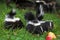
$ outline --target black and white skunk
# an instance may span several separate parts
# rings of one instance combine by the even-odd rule
[[[44,13],[43,6],[44,2],[42,1],[37,0],[36,3],[36,16],[39,21],[43,19]]]
[[[27,25],[27,29],[30,33],[37,34],[43,34],[43,32],[45,32],[46,30],[46,32],[53,29],[53,22],[47,21],[40,21],[40,22],[36,20],[32,20],[34,21],[29,21]]]
[[[37,20],[32,20],[34,21],[29,21],[27,24],[27,28],[26,28],[30,33],[35,34],[43,34],[43,27],[41,26],[39,21]]]
[[[10,28],[13,29],[18,28],[22,28],[23,26],[23,24],[21,20],[19,19],[21,18],[15,18],[16,13],[15,9],[11,10],[6,16],[4,22],[5,20],[5,28],[10,29]]]
[[[29,12],[25,14],[25,18],[27,21],[27,26],[26,24],[27,27],[26,28],[30,33],[35,34],[42,34],[43,33],[43,29],[41,25],[40,27],[40,23],[35,17],[32,13],[33,12]]]

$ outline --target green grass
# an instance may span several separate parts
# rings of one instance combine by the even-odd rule
[[[27,31],[26,31],[25,27],[21,29],[17,29],[12,31],[13,30],[8,30],[4,29],[4,20],[5,16],[11,9],[12,8],[8,8],[7,9],[6,4],[2,3],[0,3],[0,40],[45,40],[47,33],[47,32],[42,35],[38,36],[37,35],[33,35]],[[48,13],[44,15],[44,19],[42,20],[53,20],[54,24],[54,29],[51,31],[56,34],[57,38],[57,39],[54,40],[60,40],[60,35],[59,37],[60,33],[60,18],[58,17],[57,16],[55,13],[51,14],[48,14]],[[19,17],[21,19],[25,26],[26,26],[26,20],[24,18],[24,13],[29,11],[33,11],[32,10],[26,9],[27,10],[19,9],[16,8],[17,11],[15,12],[17,13],[16,16],[17,17]],[[35,13],[34,10],[33,13]],[[14,8],[15,8],[15,7],[14,6]]]

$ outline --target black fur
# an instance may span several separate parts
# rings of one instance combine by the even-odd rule
[[[35,4],[32,2],[28,0],[17,0],[16,3],[16,5],[20,5],[16,7],[19,7],[24,8],[29,7],[33,7]]]
[[[43,28],[43,31],[49,31],[53,29],[53,22],[49,21],[45,21],[47,22],[41,24]],[[51,26],[50,24],[51,22]]]
[[[22,28],[24,26],[22,22],[20,21],[22,20],[14,22],[9,22],[5,21],[5,28],[7,29],[11,29]]]
[[[28,24],[26,29],[31,33],[34,34],[43,34],[43,31],[41,30],[40,25],[38,26],[36,26]]]
[[[32,12],[27,12],[24,16],[26,17],[24,18],[28,21],[31,21],[36,19],[34,15],[33,16]]]

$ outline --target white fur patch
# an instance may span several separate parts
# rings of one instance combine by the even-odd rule
[[[12,18],[14,19],[9,18],[5,18],[5,21],[10,22],[15,22],[21,20],[18,18]]]
[[[16,11],[17,10],[13,9],[12,12],[15,13]]]
[[[43,29],[41,25],[40,27],[43,33]]]
[[[50,28],[52,25],[50,21],[50,23]]]
[[[38,21],[41,23],[45,23],[47,21]]]
[[[34,23],[30,21],[27,23],[35,26],[41,25],[41,23],[45,23],[45,21],[38,21],[38,23]]]
[[[30,21],[27,23],[35,26],[36,26],[40,25],[39,21],[38,23],[34,23]]]
[[[39,10],[40,10],[40,14],[38,16],[39,18],[42,14],[43,17],[44,14],[43,7],[44,6],[40,5]]]
[[[35,2],[39,3],[41,1],[38,0]]]

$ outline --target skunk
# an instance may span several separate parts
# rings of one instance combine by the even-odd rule
[[[16,13],[15,9],[11,10],[6,16],[4,21],[5,23],[5,28],[9,29],[12,28],[10,29],[15,29],[19,27],[20,28],[24,27],[23,26],[23,24],[21,20],[19,19],[21,18],[17,18],[15,17]]]
[[[41,25],[40,27],[40,23],[32,13],[33,12],[29,12],[25,14],[25,19],[27,20],[26,31],[27,29],[30,33],[35,34],[42,34],[43,33],[43,29]]]
[[[28,21],[27,23],[27,27],[26,28],[30,33],[35,34],[44,34],[42,33],[46,31],[47,33],[48,31],[53,29],[53,22],[51,21],[42,21],[34,20],[32,21]]]
[[[36,16],[39,21],[43,19],[44,14],[43,5],[44,3],[41,1],[36,1]]]
[[[29,21],[27,24],[27,28],[26,28],[30,33],[35,34],[43,34],[43,29],[41,25],[39,24],[41,23],[36,20],[32,20],[34,21]]]

